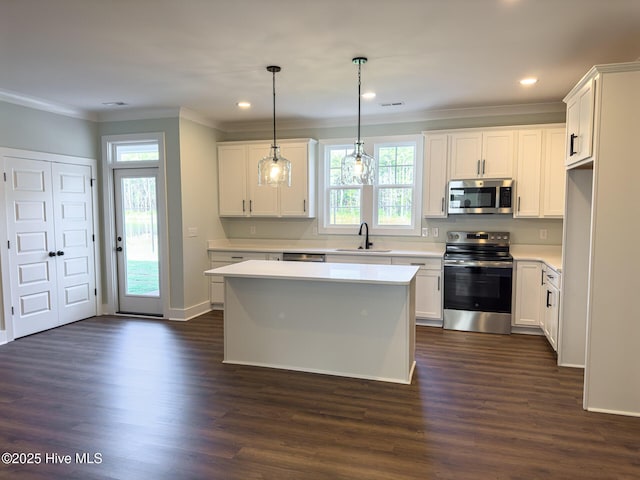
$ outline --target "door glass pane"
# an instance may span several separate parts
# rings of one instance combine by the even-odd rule
[[[122,192],[125,242],[126,250],[125,268],[126,272],[126,294],[131,295],[150,296],[159,297],[159,280],[157,207],[156,202],[156,181],[155,177],[122,178]]]

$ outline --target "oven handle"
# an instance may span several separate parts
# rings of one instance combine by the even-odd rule
[[[444,266],[455,267],[481,267],[513,269],[513,262],[509,261],[482,261],[460,260],[444,260]]]

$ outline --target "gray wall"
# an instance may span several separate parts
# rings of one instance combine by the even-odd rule
[[[0,101],[0,146],[19,149],[75,156],[91,158],[99,158],[99,141],[97,133],[98,128],[95,122],[65,116]]]

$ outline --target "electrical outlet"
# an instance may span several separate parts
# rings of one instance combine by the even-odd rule
[[[437,227],[433,227],[432,230],[432,236],[435,238],[439,237],[439,228]]]
[[[251,225],[250,228],[250,233],[251,235],[255,235],[256,233],[256,229],[255,225]]]
[[[429,229],[427,228],[422,228],[422,237],[428,237],[429,235]]]
[[[548,233],[547,229],[540,229],[539,232],[539,238],[542,240],[546,240],[548,235]]]

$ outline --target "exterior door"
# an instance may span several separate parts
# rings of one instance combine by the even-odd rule
[[[92,316],[96,314],[93,236],[93,216],[90,167],[65,164],[57,164],[44,161],[7,157],[4,170],[8,173],[6,193],[7,219],[14,339]]]
[[[158,250],[157,177],[157,168],[144,168],[140,169],[114,169],[115,204],[116,212],[116,235],[118,294],[118,313],[161,316],[163,312],[160,290],[160,266]]]

